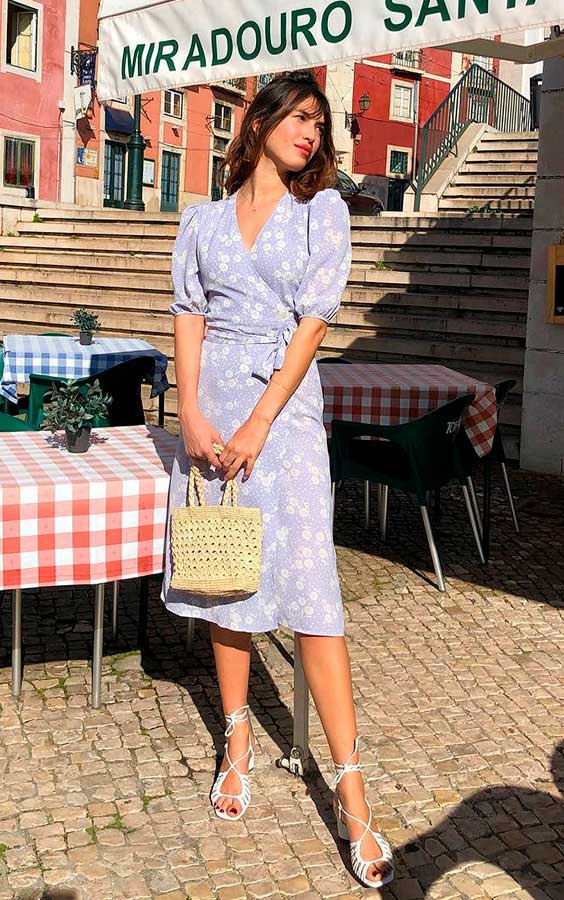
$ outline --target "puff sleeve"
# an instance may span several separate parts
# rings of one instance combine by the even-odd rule
[[[335,318],[350,271],[351,259],[350,219],[347,207],[336,190],[328,189],[317,193],[310,202],[308,234],[309,251],[310,255],[304,275],[295,299],[295,309],[298,317],[317,317],[328,323]]]
[[[174,315],[189,313],[201,315],[207,315],[207,300],[200,280],[197,253],[197,243],[200,215],[200,206],[188,206],[182,214],[172,256],[172,277],[174,289],[174,301],[168,310]]]

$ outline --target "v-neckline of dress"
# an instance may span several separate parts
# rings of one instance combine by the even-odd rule
[[[282,195],[274,207],[272,211],[257,234],[251,248],[248,248],[243,238],[238,219],[237,212],[237,198],[239,191],[236,191],[232,196],[233,200],[232,207],[235,226],[241,245],[249,257],[253,254],[264,231],[271,222],[278,211],[282,203],[288,195],[290,191],[286,190]]]

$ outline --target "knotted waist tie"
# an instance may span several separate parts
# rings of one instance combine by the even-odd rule
[[[251,334],[247,333],[235,332],[209,326],[204,340],[215,342],[222,342],[226,341],[241,344],[258,344],[265,345],[265,352],[261,353],[252,370],[252,375],[259,377],[265,381],[269,381],[275,369],[280,369],[283,364],[287,348],[297,327],[297,321],[291,317],[280,330]]]

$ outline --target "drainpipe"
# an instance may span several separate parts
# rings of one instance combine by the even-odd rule
[[[420,82],[418,79],[415,83],[414,98],[414,122],[415,126],[414,131],[414,138],[412,156],[412,164],[411,183],[415,188],[415,183],[417,167],[418,148],[419,128],[419,110],[420,88]]]

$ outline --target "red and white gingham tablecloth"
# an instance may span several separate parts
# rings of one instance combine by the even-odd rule
[[[443,366],[422,364],[375,364],[367,363],[333,364],[327,363],[319,366],[325,404],[324,421],[326,429],[330,433],[332,418],[373,424],[394,425],[410,421],[463,394],[475,393],[475,400],[468,408],[463,424],[478,456],[482,457],[491,451],[497,423],[497,407],[494,387]]]
[[[0,434],[0,547],[1,551],[0,590],[68,584],[94,584],[162,572],[169,483],[177,437],[155,427],[137,426],[93,430],[93,444],[85,454],[71,454],[64,448],[64,435],[44,432],[17,432]]]

